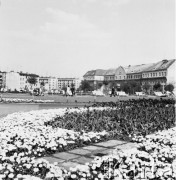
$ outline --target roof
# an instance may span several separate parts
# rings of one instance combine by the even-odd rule
[[[84,76],[84,77],[87,76],[104,76],[106,72],[106,70],[100,69],[95,69],[97,70],[92,70],[87,72]]]
[[[75,80],[77,78],[56,78],[59,80]]]
[[[144,70],[145,72],[150,71],[164,70],[170,67],[175,61],[175,59],[169,60],[165,60],[167,59],[163,60],[153,64],[153,65]]]
[[[108,69],[105,74],[105,76],[115,75],[116,69]]]
[[[19,72],[20,75],[22,76],[26,76],[39,77],[39,75],[28,73]]]
[[[144,71],[148,68],[154,65],[154,63],[150,63],[152,64],[145,64],[130,66],[124,67],[124,69],[127,74],[140,73]]]

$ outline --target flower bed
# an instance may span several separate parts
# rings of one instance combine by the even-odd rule
[[[41,100],[27,99],[23,99],[9,98],[2,98],[0,102],[5,103],[52,103],[55,101],[53,100]]]
[[[130,102],[126,102],[115,105],[109,102],[109,107],[93,107],[76,109],[61,109],[33,111],[25,113],[16,113],[9,115],[1,120],[0,131],[0,179],[20,179],[18,180],[27,179],[68,179],[113,179],[117,178],[130,179],[137,179],[144,175],[146,179],[172,179],[176,178],[175,174],[176,170],[175,168],[176,146],[176,128],[169,129],[164,131],[160,131],[155,134],[144,137],[139,135],[145,134],[138,131],[132,135],[132,140],[139,144],[138,150],[132,151],[116,152],[115,154],[101,158],[97,158],[93,163],[74,169],[68,172],[55,165],[51,165],[47,161],[42,159],[36,161],[36,157],[42,157],[46,154],[51,154],[57,151],[64,151],[93,142],[97,142],[105,139],[112,135],[112,131],[104,131],[104,128],[97,127],[96,124],[100,123],[99,118],[101,113],[103,124],[101,126],[107,125],[109,120],[109,126],[118,116],[119,111],[121,116],[126,113],[133,112],[136,107],[139,115],[143,114],[144,110],[141,112],[139,111],[142,107],[150,112],[159,115],[147,122],[150,124],[154,119],[158,122],[157,118],[164,116],[160,122],[164,124],[163,126],[159,126],[157,130],[162,127],[167,128],[173,125],[175,117],[174,104],[168,101],[157,101],[146,101],[144,102],[140,101],[138,105],[134,101]],[[69,130],[71,120],[62,121],[62,117],[71,118],[73,122],[78,124],[80,129],[81,122],[83,130],[74,128]],[[84,129],[84,126],[90,124],[90,122],[94,123],[92,128]],[[61,122],[63,123],[52,126],[50,122],[54,122]],[[84,122],[86,116],[89,121],[85,123]],[[127,124],[130,121],[126,115]],[[83,120],[80,119],[82,113]],[[102,106],[107,106],[106,104],[102,104]],[[98,132],[96,128],[100,128]],[[147,131],[151,133],[155,131]],[[112,129],[116,127],[111,126]]]
[[[86,111],[80,113],[80,112],[65,113],[64,116],[59,116],[51,121],[45,123],[45,125],[50,126],[54,128],[61,127],[65,129],[72,129],[78,132],[83,130],[86,132],[94,131],[95,132],[100,132],[104,130],[109,133],[109,137],[114,138],[125,140],[130,140],[129,136],[138,135],[145,135],[150,134],[155,132],[173,127],[175,124],[175,112],[174,101],[170,100],[154,100],[148,99],[150,100],[139,100],[123,101],[119,103],[107,102],[109,103],[98,103],[92,106],[96,107],[100,106],[107,107],[104,109],[95,109],[92,111],[89,106]]]
[[[92,163],[88,163],[81,167],[71,168],[71,172],[68,172],[67,179],[95,179],[99,180],[100,179],[104,179],[108,180],[111,179],[139,180],[143,179],[148,180],[176,180],[176,128],[173,128],[166,131],[159,132],[155,134],[145,137],[134,137],[133,140],[138,143],[138,150],[121,151],[115,150],[114,154],[100,158],[96,158]]]
[[[6,179],[10,178],[12,179],[16,178],[19,174],[23,175],[30,174],[41,178],[46,175],[46,173],[50,172],[51,165],[45,163],[45,161],[37,162],[33,158],[44,156],[46,154],[56,153],[54,152],[58,151],[64,151],[87,144],[93,142],[97,142],[105,138],[108,134],[104,131],[96,133],[97,132],[76,132],[72,130],[57,128],[53,129],[53,128],[49,126],[45,126],[44,123],[49,121],[56,116],[60,116],[65,114],[69,110],[63,109],[54,110],[49,110],[33,111],[25,113],[16,113],[9,115],[1,120],[0,133],[0,145],[1,143],[0,152],[0,177]],[[85,111],[85,109],[70,109],[70,112],[77,111]],[[91,109],[97,109],[96,107]]]

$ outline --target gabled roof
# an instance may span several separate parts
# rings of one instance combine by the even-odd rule
[[[109,76],[107,75],[111,76],[109,75],[115,75],[116,69],[108,69],[105,74],[105,76]]]
[[[104,76],[106,72],[106,70],[98,69],[94,70],[92,70],[87,72],[83,77],[88,76]]]
[[[168,68],[169,68],[169,66],[173,64],[175,61],[175,59],[171,59],[173,60],[163,60],[153,64],[153,65],[144,70],[145,72],[150,71],[164,70]]]
[[[148,68],[154,65],[154,63],[150,63],[152,64],[145,64],[130,66],[124,67],[124,69],[127,74],[140,73],[144,71]]]

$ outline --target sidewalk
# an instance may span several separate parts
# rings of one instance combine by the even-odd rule
[[[120,150],[122,150],[136,148],[136,145],[137,144],[128,142],[116,140],[109,140],[109,141],[98,143],[91,145],[83,147],[65,152],[61,152],[54,154],[50,156],[44,157],[43,158],[47,160],[51,163],[57,162],[59,167],[63,167],[68,170],[69,170],[70,167],[75,167],[78,165],[82,164],[82,165],[86,163],[86,162],[90,162],[97,156],[101,157],[109,154],[113,152],[113,150],[117,148]]]

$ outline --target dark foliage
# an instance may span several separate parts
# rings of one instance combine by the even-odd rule
[[[133,136],[134,134],[139,135],[145,135],[153,133],[157,131],[170,128],[175,125],[175,106],[174,108],[175,101],[170,99],[166,100],[162,99],[161,100],[145,99],[122,101],[116,103],[112,102],[107,102],[97,103],[92,106],[95,107],[110,107],[103,110],[95,110],[91,111],[89,106],[86,111],[82,113],[73,112],[71,113],[66,113],[64,116],[56,118],[52,121],[45,123],[45,125],[49,125],[53,127],[53,128],[58,127],[82,132],[83,130],[87,132],[93,131],[95,132],[99,132],[104,130],[110,133],[110,138],[115,138],[127,140],[129,139],[129,136]]]

